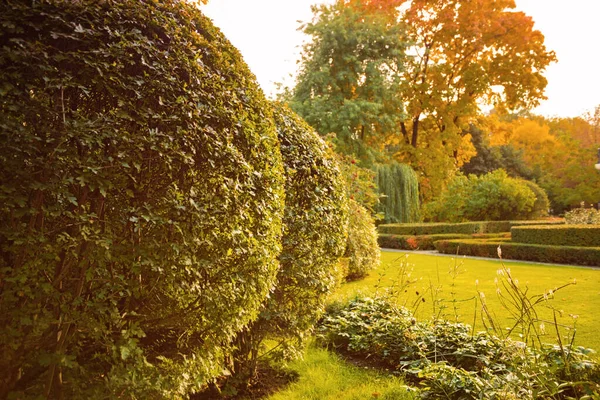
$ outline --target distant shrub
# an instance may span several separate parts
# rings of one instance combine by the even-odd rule
[[[542,221],[484,221],[456,223],[431,223],[409,224],[386,224],[378,226],[378,231],[383,234],[408,235],[458,234],[488,234],[510,232],[511,227],[516,226],[539,225],[560,225],[565,223],[561,220],[544,220]]]
[[[380,233],[378,236],[378,242],[380,247],[385,248],[409,250],[435,250],[435,246],[434,243],[439,240],[444,240],[470,238],[476,237],[481,238],[495,238],[506,237],[510,238],[510,233],[475,234],[453,234],[455,233],[445,234],[419,235],[415,236],[411,235],[404,235],[384,234]]]
[[[409,224],[385,224],[378,227],[378,232],[401,235],[419,235],[442,234],[464,234],[487,233],[510,232],[511,221],[479,221],[477,222],[449,223],[431,223]]]
[[[593,208],[585,208],[583,203],[582,207],[574,209],[565,213],[565,220],[566,224],[580,225],[581,224],[600,224],[600,211]]]
[[[550,202],[546,193],[545,190],[535,183],[526,179],[521,181],[533,192],[535,196],[535,200],[531,211],[525,215],[526,219],[536,219],[540,218],[547,217],[550,206]]]
[[[440,253],[487,257],[494,258],[498,257],[497,247],[501,246],[503,259],[508,259],[552,263],[557,263],[579,265],[600,266],[600,247],[583,247],[569,246],[541,245],[513,242],[508,239],[503,241],[496,239],[457,239],[453,240],[442,240],[435,242],[435,247]]]
[[[51,1],[12,1],[0,3],[0,125],[0,390],[2,398],[60,398],[182,398],[222,371],[222,346],[259,313],[259,308],[276,280],[283,208],[283,167],[270,107],[239,53],[195,6],[179,0]]]
[[[376,267],[380,261],[380,252],[377,240],[377,233],[373,219],[366,209],[351,199],[350,202],[348,232],[348,239],[345,253],[345,257],[349,257],[347,280],[354,280],[359,279],[367,275],[369,271]]]
[[[430,203],[424,208],[425,220],[450,222],[479,221],[489,220],[494,221],[528,219],[535,218],[534,205],[536,201],[536,195],[523,180],[508,177],[504,170],[498,170],[479,177],[472,174],[468,177],[460,176],[456,177],[438,199]]]
[[[297,356],[310,335],[311,330],[323,311],[326,298],[335,286],[338,276],[338,259],[343,255],[346,244],[348,220],[348,202],[343,178],[333,152],[312,128],[285,106],[274,104],[274,115],[284,163],[286,201],[284,217],[284,234],[282,238],[283,247],[279,259],[281,266],[277,274],[275,285],[257,320],[251,323],[237,338],[234,344],[236,363],[234,370],[237,378],[246,381],[254,376],[259,350],[263,341],[268,338],[279,342],[278,351],[270,353],[287,359]]]
[[[466,203],[471,187],[471,181],[465,175],[458,175],[451,180],[446,190],[441,193],[435,200],[425,204],[422,208],[423,217],[425,221],[434,222],[444,222],[453,223],[466,221],[464,214]]]

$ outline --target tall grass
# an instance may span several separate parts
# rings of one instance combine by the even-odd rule
[[[370,295],[381,294],[387,290],[387,297],[394,297],[396,303],[414,311],[417,317],[427,319],[438,318],[472,324],[476,330],[511,330],[514,338],[527,334],[520,326],[515,327],[519,319],[514,312],[521,312],[514,308],[506,308],[508,301],[497,294],[508,295],[506,288],[497,286],[504,265],[511,275],[514,284],[518,285],[526,297],[535,297],[534,302],[545,296],[550,300],[545,306],[537,307],[538,313],[533,319],[541,341],[557,343],[556,331],[539,328],[543,321],[549,321],[541,327],[551,327],[555,319],[559,327],[559,337],[571,340],[575,333],[575,344],[600,350],[600,319],[596,318],[596,313],[600,308],[600,270],[582,267],[555,266],[539,264],[501,261],[443,257],[410,253],[382,251],[381,266],[361,281],[344,284],[330,299],[345,301],[358,294]],[[482,297],[488,314],[482,313]],[[489,316],[495,321],[495,326],[491,326]]]
[[[329,299],[344,302],[358,295],[384,297],[413,310],[419,319],[441,319],[472,324],[474,331],[486,330],[500,337],[510,336],[540,348],[542,342],[557,343],[562,350],[557,353],[567,357],[571,354],[567,349],[579,345],[600,350],[600,320],[595,318],[595,310],[600,309],[600,270],[587,268],[544,265],[540,264],[442,257],[409,253],[382,251],[382,264],[365,279],[345,284]],[[298,372],[300,379],[268,400],[321,399],[347,400],[352,399],[413,399],[416,395],[399,377],[350,364],[328,351],[310,345],[304,359],[290,363],[288,367]],[[565,365],[570,361],[565,357]],[[557,388],[547,388],[556,392]]]

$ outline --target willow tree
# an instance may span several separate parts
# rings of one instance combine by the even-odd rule
[[[383,211],[385,216],[385,222],[414,222],[420,220],[419,203],[418,178],[414,170],[406,164],[393,163],[391,164],[379,165],[376,167],[377,173],[377,185],[383,197],[381,201],[381,211]]]

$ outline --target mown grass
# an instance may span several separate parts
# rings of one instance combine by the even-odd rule
[[[481,317],[481,302],[478,292],[482,292],[488,305],[496,320],[504,328],[514,325],[514,321],[500,303],[495,282],[499,278],[501,295],[508,296],[507,292],[501,285],[502,280],[498,273],[504,263],[499,260],[482,260],[398,252],[382,251],[381,266],[364,279],[345,284],[332,296],[332,300],[346,300],[360,293],[368,295],[379,294],[390,288],[402,288],[394,300],[414,311],[419,318],[438,316],[475,325],[475,330],[485,330]],[[569,283],[575,283],[557,291],[549,297],[548,304],[562,313],[557,313],[557,323],[567,326],[576,325],[575,344],[591,348],[600,352],[600,320],[595,315],[600,308],[600,270],[582,267],[556,266],[529,263],[505,262],[505,267],[509,269],[520,288],[527,291],[528,295],[543,294]],[[538,308],[540,319],[546,320],[545,326],[546,334],[541,339],[546,342],[556,343],[556,332],[550,327],[554,317],[552,311],[541,304]],[[401,285],[402,274],[410,271],[411,284]],[[561,338],[573,335],[573,330],[560,328]]]
[[[398,303],[416,311],[418,318],[430,318],[436,316],[473,324],[475,315],[475,330],[484,330],[481,315],[478,291],[483,292],[488,305],[501,325],[510,326],[512,321],[497,299],[495,278],[500,278],[497,271],[502,268],[502,261],[480,260],[396,252],[382,251],[381,266],[364,279],[345,284],[332,295],[331,301],[345,301],[359,294],[372,295],[376,293],[383,294],[386,290],[403,288],[395,298]],[[268,400],[317,400],[413,399],[414,392],[409,391],[400,377],[349,364],[335,354],[310,345],[304,359],[290,363],[289,368],[298,372],[299,379],[285,389],[269,397]],[[600,270],[582,267],[553,266],[529,263],[505,262],[522,289],[527,288],[529,295],[546,293],[550,290],[576,280],[576,284],[560,289],[549,302],[564,313],[557,321],[569,326],[576,322],[576,344],[600,351],[600,320],[595,315],[600,308]],[[546,342],[556,342],[556,334],[547,327]],[[410,285],[403,286],[401,274],[410,271]],[[552,313],[547,310],[539,317],[551,319]],[[561,335],[573,334],[562,328]],[[578,315],[575,320],[570,315]]]
[[[306,359],[293,362],[289,367],[299,373],[299,379],[283,390],[267,398],[271,400],[365,400],[371,399],[386,400],[406,400],[414,398],[401,379],[395,376],[370,369],[349,364],[333,353],[310,345],[304,358]]]

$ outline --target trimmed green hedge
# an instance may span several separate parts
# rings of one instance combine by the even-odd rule
[[[511,227],[525,225],[549,225],[564,224],[564,221],[481,221],[477,222],[451,223],[430,223],[408,224],[385,224],[378,227],[379,233],[403,235],[420,235],[443,234],[451,234],[498,233],[510,231]]]
[[[280,265],[275,285],[265,302],[257,320],[253,322],[239,335],[233,344],[235,348],[234,380],[241,380],[244,384],[256,374],[258,352],[267,337],[276,338],[280,343],[278,351],[271,352],[272,356],[289,358],[300,355],[299,351],[310,336],[309,332],[324,310],[326,299],[336,284],[338,258],[344,253],[347,239],[348,215],[348,201],[343,177],[332,150],[311,127],[283,104],[274,103],[274,117],[280,142],[286,180],[285,191],[284,234],[282,238],[282,251],[279,256]]]
[[[475,237],[482,238],[495,238],[506,237],[510,235],[509,233],[499,233],[497,234],[476,234],[472,235],[468,234],[444,234],[422,235],[405,235],[383,234],[379,234],[378,239],[379,246],[383,248],[410,250],[435,250],[434,242],[439,240],[466,239]]]
[[[501,246],[502,258],[528,261],[592,266],[600,266],[600,247],[585,247],[541,245],[518,243],[508,241],[494,240],[462,239],[455,240],[442,240],[435,242],[436,249],[441,253],[498,258],[498,246]]]
[[[596,247],[600,246],[600,225],[564,225],[560,226],[526,226],[512,227],[511,232],[513,242],[535,244],[566,246]]]

